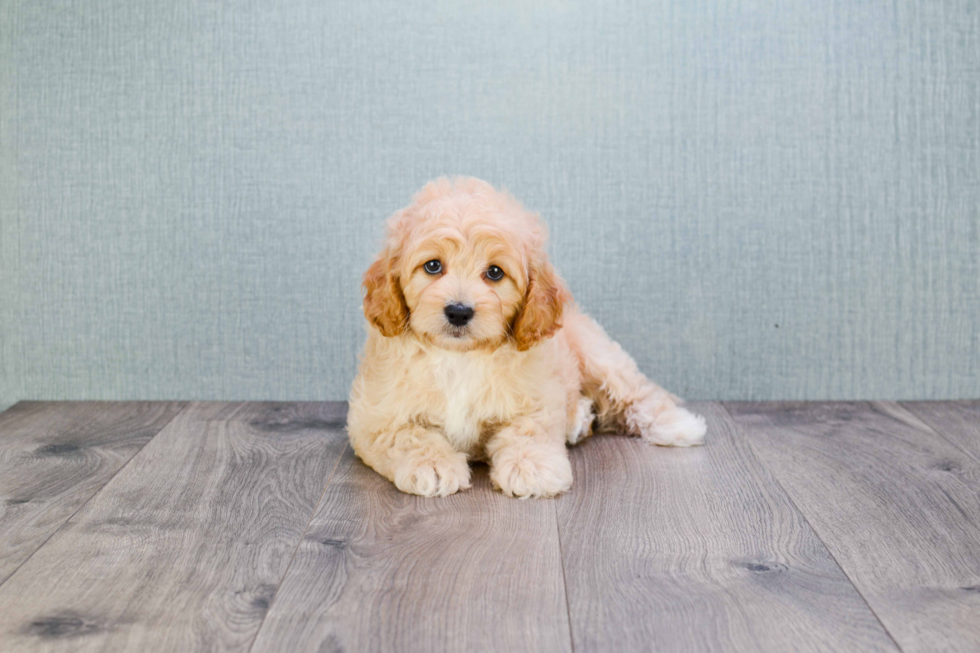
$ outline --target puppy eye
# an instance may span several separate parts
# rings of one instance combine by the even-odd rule
[[[486,273],[487,278],[493,281],[498,281],[503,278],[504,274],[503,270],[497,266],[491,265],[488,269]]]
[[[441,261],[437,260],[430,260],[424,264],[424,268],[427,273],[432,274],[439,274],[442,270],[442,266]]]

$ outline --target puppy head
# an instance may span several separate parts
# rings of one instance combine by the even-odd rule
[[[411,205],[397,212],[388,222],[385,249],[364,276],[366,317],[388,338],[407,332],[438,346],[458,350],[497,346],[509,338],[523,351],[560,329],[563,310],[571,296],[544,254],[546,231],[538,219],[510,196],[479,180],[471,178],[440,179],[426,185],[415,197]]]

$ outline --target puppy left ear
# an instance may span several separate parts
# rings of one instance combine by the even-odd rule
[[[564,283],[547,260],[542,260],[532,264],[524,302],[513,323],[513,336],[519,350],[527,350],[541,340],[551,336],[561,328],[561,321],[567,303],[571,301],[571,296]]]

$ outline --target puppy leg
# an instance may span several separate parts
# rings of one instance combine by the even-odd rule
[[[569,422],[569,427],[566,439],[569,445],[573,445],[577,444],[586,438],[592,435],[593,422],[595,418],[592,400],[586,397],[580,397],[577,402],[574,416]]]
[[[447,496],[470,486],[470,469],[465,455],[454,450],[442,434],[419,426],[405,426],[396,430],[380,434],[366,447],[355,446],[356,453],[371,467],[394,483],[398,489],[404,492],[428,497],[437,496]]]
[[[704,419],[680,406],[681,400],[646,378],[639,370],[633,359],[589,316],[578,313],[567,317],[564,328],[569,344],[578,356],[583,379],[583,392],[594,399],[600,424],[607,428],[624,428],[629,434],[637,436],[652,444],[667,446],[690,446],[703,444],[706,428]]]
[[[492,483],[507,495],[521,498],[554,496],[569,489],[572,483],[572,472],[564,437],[550,433],[537,421],[531,418],[520,418],[498,431],[487,444],[486,449],[491,468],[490,475]]]

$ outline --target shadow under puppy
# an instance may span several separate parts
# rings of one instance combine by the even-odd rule
[[[679,406],[680,400],[646,378],[629,355],[588,316],[581,312],[545,254],[546,230],[538,218],[510,196],[475,178],[441,178],[426,185],[408,206],[389,218],[383,250],[364,276],[364,312],[370,327],[358,374],[351,391],[348,430],[353,449],[362,460],[405,492],[427,496],[445,496],[469,487],[469,460],[486,460],[492,482],[509,497],[551,497],[570,488],[573,476],[566,446],[591,435],[594,422],[600,430],[624,432],[656,445],[689,446],[703,443],[705,420]]]

